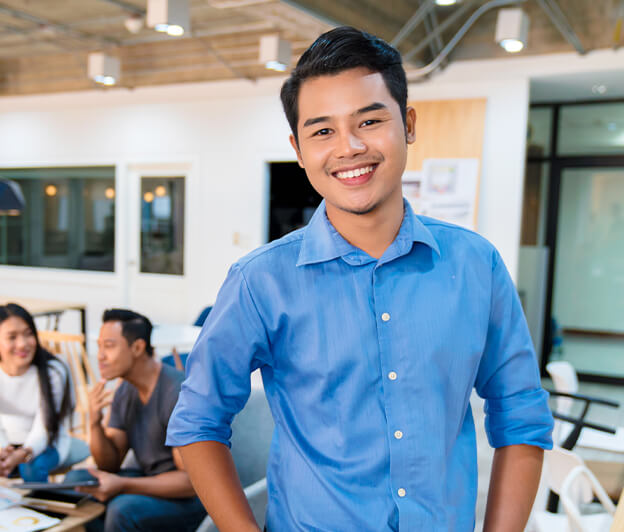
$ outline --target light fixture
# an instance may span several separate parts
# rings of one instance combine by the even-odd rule
[[[143,17],[138,14],[134,14],[124,20],[124,25],[128,32],[135,34],[139,33],[143,27],[144,21]]]
[[[166,194],[166,188],[162,185],[160,185],[155,188],[155,195],[159,197],[164,197]]]
[[[114,85],[120,77],[120,60],[115,57],[107,55],[101,52],[94,52],[88,54],[88,76],[97,83],[109,86]]]
[[[20,214],[24,207],[24,198],[20,187],[16,182],[8,180],[0,180],[0,215],[7,215],[14,216]]]
[[[259,53],[259,60],[267,69],[282,72],[286,70],[291,60],[291,45],[289,41],[280,38],[279,35],[265,35],[260,38]]]
[[[150,203],[154,200],[154,195],[153,193],[148,191],[144,194],[143,198],[145,202]]]
[[[153,27],[156,31],[166,33],[172,36],[182,36],[186,31],[190,31],[190,9],[188,0],[148,0],[146,21],[148,27]]]
[[[108,199],[113,199],[115,196],[115,192],[114,188],[110,187],[109,187],[105,189],[105,197]]]
[[[52,197],[56,196],[57,192],[57,188],[55,185],[51,184],[45,187],[45,194],[50,197]]]
[[[435,0],[435,3],[440,6],[449,6],[458,3],[458,0]]]
[[[525,12],[519,8],[499,9],[496,26],[496,40],[507,52],[514,53],[521,51],[526,46],[528,34],[529,23],[529,19]]]

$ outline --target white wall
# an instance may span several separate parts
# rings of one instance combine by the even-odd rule
[[[156,321],[191,322],[204,305],[212,302],[231,262],[264,242],[268,207],[266,161],[295,160],[287,139],[289,131],[279,101],[280,80],[271,79],[253,83],[245,81],[182,85],[128,90],[122,89],[0,99],[0,167],[15,167],[85,165],[115,165],[117,170],[117,234],[116,273],[95,273],[0,266],[0,295],[83,301],[89,302],[89,329],[97,329],[101,311],[108,306],[128,304],[126,263],[134,257],[130,248],[127,187],[131,166],[155,163],[185,164],[189,169],[187,185],[188,211],[188,249],[184,287],[175,299],[152,297],[153,303],[141,309]],[[537,59],[518,59],[455,63],[428,82],[411,84],[410,99],[433,99],[487,97],[487,104],[478,229],[499,248],[514,277],[517,269],[521,213],[526,124],[529,99],[529,81],[532,75],[613,67],[614,57],[624,64],[622,51],[581,58],[571,53]]]

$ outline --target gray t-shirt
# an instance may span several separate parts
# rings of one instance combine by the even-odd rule
[[[173,458],[171,447],[165,446],[166,432],[170,416],[176,404],[184,374],[167,364],[162,364],[157,383],[146,405],[142,403],[137,389],[127,381],[123,381],[116,391],[111,408],[109,427],[115,428],[125,431],[128,437],[129,447],[133,450],[139,465],[147,477],[176,469]]]

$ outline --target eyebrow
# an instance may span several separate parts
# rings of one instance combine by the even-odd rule
[[[387,106],[380,102],[374,102],[374,103],[359,109],[352,113],[352,116],[355,116],[378,110],[386,110]],[[302,126],[303,128],[311,126],[322,122],[329,121],[330,117],[328,116],[321,116],[307,119]]]

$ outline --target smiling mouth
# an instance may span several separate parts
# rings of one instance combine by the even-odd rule
[[[357,178],[365,177],[369,177],[374,171],[378,165],[378,163],[374,163],[369,165],[347,170],[341,171],[332,172],[332,175],[342,181],[353,180]],[[358,181],[362,181],[359,178]]]

